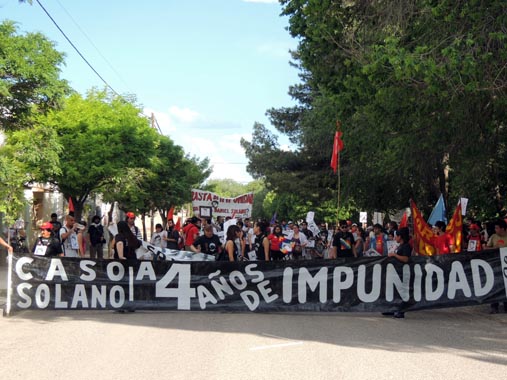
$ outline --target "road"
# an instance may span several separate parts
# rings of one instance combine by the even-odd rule
[[[0,374],[2,379],[207,379],[306,379],[505,379],[507,367],[507,314],[487,315],[488,306],[481,306],[407,313],[406,319],[399,320],[375,314],[277,314],[186,312],[160,312],[148,311],[122,314],[109,311],[22,311],[0,319],[0,351],[2,359]]]

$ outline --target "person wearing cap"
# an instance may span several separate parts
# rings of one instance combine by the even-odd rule
[[[49,257],[53,257],[58,256],[63,257],[64,255],[60,242],[54,233],[53,226],[52,222],[45,222],[40,226],[41,231],[40,235],[37,239],[32,250],[33,255],[40,256]]]
[[[478,224],[474,223],[472,223],[469,227],[469,234],[467,240],[467,251],[472,252],[482,251],[481,237],[480,234],[480,228]]]
[[[136,217],[134,213],[132,212],[127,212],[126,215],[126,221],[130,229],[134,235],[138,240],[142,240],[142,235],[139,228],[136,226],[135,225],[135,219]]]

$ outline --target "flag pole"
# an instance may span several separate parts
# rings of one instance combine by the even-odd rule
[[[338,159],[337,160],[337,177],[338,175],[337,184],[337,208],[336,221],[336,225],[340,224],[339,223],[340,200],[341,186],[341,178],[340,171],[341,173],[340,156],[340,150],[338,150],[337,155]],[[337,132],[340,132],[341,128],[341,121],[338,120],[336,123]]]

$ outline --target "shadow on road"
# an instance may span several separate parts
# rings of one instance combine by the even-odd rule
[[[422,352],[437,352],[452,349],[459,355],[472,359],[503,365],[507,365],[507,314],[487,315],[487,306],[470,307],[412,312],[407,314],[404,320],[390,318],[372,313],[354,313],[320,314],[313,313],[285,314],[194,312],[140,311],[122,314],[111,311],[50,311],[30,310],[13,313],[8,319],[10,326],[28,320],[41,324],[62,323],[69,320],[76,321],[89,321],[166,329],[212,332],[253,334],[278,337],[282,340],[310,341],[333,345],[413,353]]]

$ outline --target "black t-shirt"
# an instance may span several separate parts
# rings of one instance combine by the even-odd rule
[[[337,247],[337,257],[354,257],[352,249],[355,241],[352,233],[348,232],[344,233],[340,231],[334,235],[332,246]]]
[[[172,239],[176,241],[167,241],[167,248],[173,250],[178,250],[179,248],[179,244],[178,244],[180,237],[180,235],[178,231],[174,229],[172,230],[168,230],[168,239]]]
[[[266,260],[264,247],[263,242],[266,237],[264,234],[260,234],[255,236],[254,247],[255,253],[256,251],[257,260],[261,261],[265,261]]]
[[[32,253],[37,256],[52,257],[57,256],[63,253],[62,247],[60,241],[56,237],[52,236],[48,238],[38,237],[36,241],[32,250]]]
[[[137,255],[136,255],[135,251],[137,247],[129,246],[127,238],[122,234],[117,234],[114,239],[115,239],[114,252],[114,257],[115,259],[119,259],[119,257],[117,249],[117,244],[120,242],[124,243],[123,244],[123,254],[126,259],[137,259]]]
[[[196,248],[200,247],[202,253],[213,255],[217,255],[219,252],[221,244],[220,241],[219,237],[216,235],[211,235],[213,236],[209,238],[205,235],[201,235],[203,236],[200,236],[195,240],[193,244]]]
[[[104,234],[102,225],[95,226],[94,224],[91,224],[88,230],[90,241],[92,245],[95,245],[104,243],[104,240],[103,236]]]
[[[307,229],[301,229],[300,232],[304,234],[307,238],[308,239],[313,238],[314,236],[313,232],[311,230]]]
[[[403,256],[410,257],[412,253],[412,249],[409,243],[402,243],[397,249],[396,253],[401,256]]]

